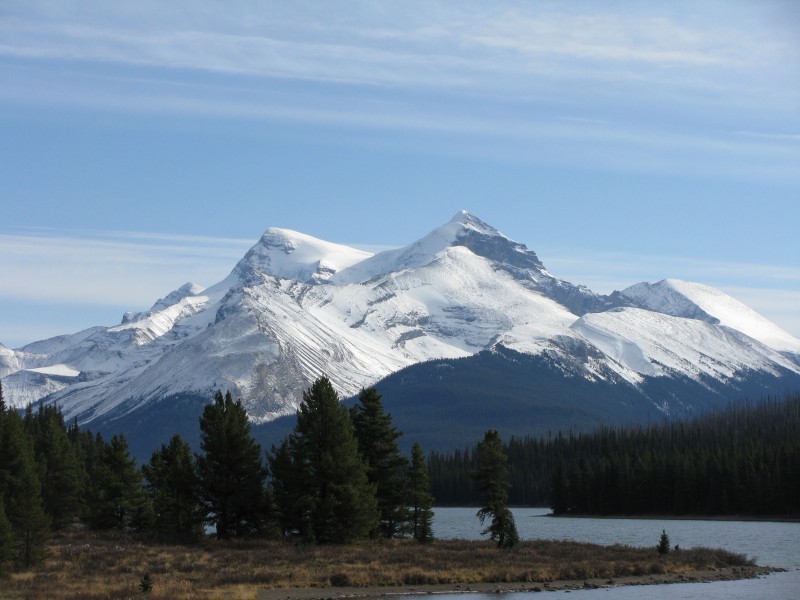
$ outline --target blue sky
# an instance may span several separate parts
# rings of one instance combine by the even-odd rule
[[[3,0],[0,13],[0,340],[9,347],[98,324],[114,325],[125,310],[142,310],[188,279],[207,286],[222,278],[267,226],[287,227],[334,242],[376,248],[409,244],[465,208],[537,253],[553,274],[602,292],[672,276],[719,286],[800,338],[800,5],[790,1],[732,2],[266,2]]]

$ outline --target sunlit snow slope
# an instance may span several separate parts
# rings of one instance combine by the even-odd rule
[[[721,291],[703,284],[682,281],[674,279],[667,279],[654,284],[640,283],[623,290],[622,294],[644,308],[680,317],[697,318],[719,324],[738,331],[776,350],[800,354],[800,341],[796,338],[742,303]]]

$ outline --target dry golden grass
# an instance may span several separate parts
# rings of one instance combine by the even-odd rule
[[[149,572],[154,586],[148,597],[155,599],[231,598],[255,599],[259,589],[270,588],[358,586],[362,587],[437,584],[462,584],[496,582],[547,582],[569,579],[606,578],[684,572],[750,564],[745,557],[718,550],[700,549],[673,552],[663,559],[653,549],[640,549],[623,546],[602,547],[570,542],[528,541],[509,551],[499,551],[490,542],[438,541],[423,546],[407,539],[345,546],[316,546],[291,542],[240,540],[225,542],[210,539],[193,546],[151,543],[136,537],[107,533],[74,532],[50,540],[50,555],[44,564],[31,571],[15,572],[0,583],[0,599],[50,600],[55,599],[93,600],[144,597],[139,588],[143,575]]]

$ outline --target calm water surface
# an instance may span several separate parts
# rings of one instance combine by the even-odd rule
[[[549,517],[549,509],[512,509],[521,539],[546,539],[569,540],[609,545],[616,543],[644,547],[657,545],[662,529],[668,533],[672,545],[688,548],[697,546],[720,547],[755,558],[758,564],[785,568],[789,572],[774,574],[760,579],[731,582],[622,587],[606,589],[548,593],[547,598],[569,594],[573,600],[595,600],[612,598],[629,599],[640,598],[701,600],[791,600],[800,599],[800,523],[783,523],[739,521],[567,518]],[[475,516],[476,508],[437,508],[434,520],[434,531],[437,538],[480,539],[481,526]],[[531,594],[504,594],[504,600],[530,600]],[[437,595],[437,600],[464,600],[464,595]],[[469,595],[472,600],[485,600],[497,596]]]

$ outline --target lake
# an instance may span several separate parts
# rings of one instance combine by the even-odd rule
[[[656,547],[663,528],[669,536],[671,544],[686,548],[699,546],[723,548],[756,559],[757,564],[785,568],[788,572],[773,574],[759,579],[729,582],[672,584],[642,587],[636,586],[606,589],[548,593],[547,598],[568,593],[573,600],[626,599],[643,598],[695,600],[749,600],[756,598],[771,600],[800,598],[800,523],[748,521],[593,518],[566,518],[549,516],[549,509],[512,508],[521,539],[541,539],[570,540],[608,545],[619,544]],[[477,508],[441,508],[435,508],[434,531],[437,538],[480,539],[481,527],[475,515]],[[504,595],[505,600],[528,600],[531,594],[510,593]],[[463,595],[437,595],[438,600],[463,600]]]

